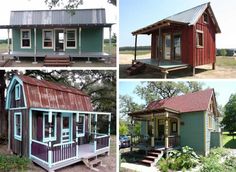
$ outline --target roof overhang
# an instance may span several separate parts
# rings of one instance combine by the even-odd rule
[[[143,115],[147,115],[152,114],[156,113],[154,114],[160,113],[169,112],[177,114],[181,113],[180,112],[176,110],[170,108],[162,107],[161,108],[149,110],[148,109],[134,112],[127,114],[132,117]]]

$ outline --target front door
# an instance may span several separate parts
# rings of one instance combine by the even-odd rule
[[[64,45],[65,39],[64,30],[55,30],[55,51],[60,51],[58,52],[64,51]]]
[[[171,58],[171,35],[169,34],[164,34],[164,59],[166,60],[170,60]]]
[[[71,127],[72,121],[72,115],[68,114],[62,114],[61,121],[61,141],[62,143],[69,142],[72,140],[72,125]]]
[[[164,141],[164,136],[165,132],[164,134],[165,128],[165,120],[159,119],[158,122],[158,140]]]
[[[174,37],[174,60],[181,60],[181,34],[175,34]]]

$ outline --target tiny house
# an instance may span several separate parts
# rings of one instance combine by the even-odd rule
[[[212,64],[212,68],[215,69],[216,55],[216,34],[221,32],[218,24],[212,9],[209,2],[204,4],[200,5],[182,12],[176,14],[132,32],[135,37],[135,50],[134,59],[133,63],[139,62],[151,67],[157,68],[163,72],[165,78],[169,71],[181,69],[189,67],[189,66],[193,68],[193,74],[195,74],[195,67],[198,66],[208,64]],[[137,35],[151,35],[151,57],[146,59],[136,59],[137,39]],[[135,66],[133,66],[133,70],[135,70]]]
[[[88,159],[105,153],[109,153],[110,141],[110,123],[111,117],[110,113],[100,112],[94,112],[92,106],[89,96],[83,92],[75,88],[62,85],[50,82],[44,80],[40,80],[26,76],[19,76],[15,75],[11,80],[7,90],[6,107],[8,111],[9,125],[9,149],[14,153],[18,155],[28,157],[33,161],[45,169],[51,171],[82,161],[90,167]],[[99,132],[100,127],[99,123],[103,125],[105,129],[103,133]]]

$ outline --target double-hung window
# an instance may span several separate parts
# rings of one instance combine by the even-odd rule
[[[22,116],[21,112],[17,112],[15,113],[14,114],[14,138],[20,141],[22,140]]]
[[[43,48],[46,48],[44,49],[49,48],[53,48],[53,30],[43,30]]]
[[[78,125],[78,130],[77,135],[78,137],[82,137],[85,136],[85,115],[79,115],[79,119],[78,123],[77,127]]]
[[[21,95],[20,90],[20,84],[16,84],[15,87],[15,100],[19,100],[20,98],[20,93]]]
[[[31,30],[29,29],[22,29],[21,32],[21,48],[31,48]]]
[[[67,48],[76,48],[77,47],[76,44],[77,42],[76,37],[77,33],[76,35],[76,30],[74,29],[70,29],[69,31],[68,29],[66,33],[68,34],[66,36],[67,40],[66,44]]]
[[[46,113],[43,113],[43,142],[48,142],[49,140],[49,124],[50,126],[48,119],[48,115],[50,114]],[[51,135],[51,140],[54,141],[56,140],[56,115],[54,112],[52,115],[52,121],[51,126],[52,124],[51,128],[52,126]]]
[[[204,46],[204,38],[203,31],[197,30],[196,35],[196,40],[197,48],[203,48]]]

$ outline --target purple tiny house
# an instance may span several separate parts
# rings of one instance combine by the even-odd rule
[[[109,153],[110,143],[110,126],[111,114],[102,112],[93,112],[92,105],[90,101],[90,97],[81,91],[73,87],[69,87],[54,83],[25,76],[19,76],[15,75],[8,86],[6,104],[6,109],[8,110],[9,124],[9,149],[15,154],[28,157],[33,161],[45,169],[51,171],[82,161],[90,168],[96,170],[93,166],[94,165],[102,162],[96,158],[101,154]],[[99,124],[103,124],[103,131],[101,128]],[[97,131],[102,131],[102,133]]]

